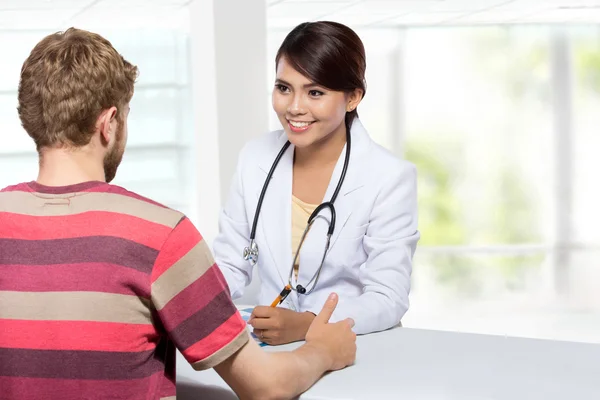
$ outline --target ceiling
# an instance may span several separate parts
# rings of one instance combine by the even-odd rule
[[[271,28],[289,28],[304,21],[329,19],[355,26],[385,27],[398,26],[470,25],[475,24],[517,23],[534,24],[557,23],[600,23],[600,0],[266,0],[268,5],[268,23]]]
[[[88,29],[140,28],[180,28],[186,25],[189,19],[187,6],[191,0],[0,0],[0,30],[6,31],[19,30],[57,30],[72,26],[84,27]]]
[[[553,23],[600,23],[600,0],[265,0],[267,5],[267,20],[270,29],[288,29],[304,21],[324,19],[335,20],[356,27],[426,26],[513,23],[538,24]],[[188,5],[193,0],[0,0],[0,30],[6,31],[19,30],[56,30],[71,26],[84,26],[88,29],[101,28],[166,28],[187,29],[189,24]]]

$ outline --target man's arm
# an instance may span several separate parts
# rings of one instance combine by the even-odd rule
[[[354,362],[356,353],[356,336],[352,331],[353,321],[347,320],[341,321],[335,324],[329,324],[328,321],[336,306],[338,299],[336,295],[331,295],[320,314],[316,316],[307,334],[305,345],[291,352],[268,353],[264,351],[252,340],[223,362],[214,368],[217,372],[242,400],[251,399],[287,399],[295,397],[307,390],[327,371],[341,369]]]
[[[306,390],[326,371],[343,368],[354,361],[356,350],[356,335],[352,332],[353,320],[344,320],[332,325],[328,322],[338,302],[337,295],[332,295],[313,322],[306,336],[306,345],[293,352],[274,354],[263,353],[249,336],[247,325],[231,300],[227,284],[206,243],[188,218],[183,217],[165,240],[155,261],[151,275],[151,300],[166,333],[194,369],[199,370],[214,368],[242,399],[268,399],[291,398]]]

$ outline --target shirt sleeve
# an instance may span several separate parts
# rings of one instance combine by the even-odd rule
[[[249,337],[245,322],[232,302],[227,284],[220,270],[217,266],[206,242],[188,218],[183,217],[172,231],[161,248],[154,265],[151,277],[151,299],[163,326],[170,338],[194,369],[201,370],[214,367],[231,356],[247,343]]]

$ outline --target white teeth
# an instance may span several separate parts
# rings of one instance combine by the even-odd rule
[[[289,121],[291,125],[297,128],[302,128],[306,127],[311,124],[308,122],[301,122]]]

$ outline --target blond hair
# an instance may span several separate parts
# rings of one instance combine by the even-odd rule
[[[34,141],[38,151],[45,147],[60,147],[65,146],[80,147],[88,144],[95,130],[95,124],[101,112],[113,106],[117,107],[117,120],[122,123],[126,106],[132,98],[138,69],[123,58],[113,47],[109,41],[97,34],[73,28],[62,32],[57,32],[46,37],[36,45],[22,66],[18,94],[18,112],[23,127]]]

